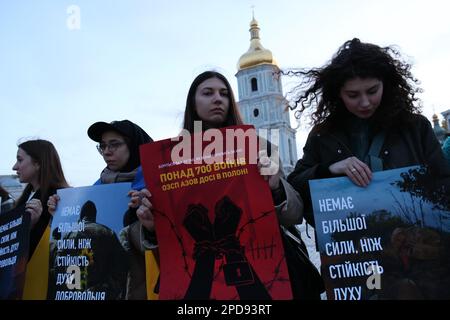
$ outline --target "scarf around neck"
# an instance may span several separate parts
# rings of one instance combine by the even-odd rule
[[[107,168],[107,167],[101,172],[100,179],[102,184],[106,184],[122,182],[129,182],[134,180],[137,172],[138,168],[135,168],[133,171],[129,172],[121,172],[113,171]]]

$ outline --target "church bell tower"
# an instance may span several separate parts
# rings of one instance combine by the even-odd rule
[[[274,136],[271,130],[277,130],[279,134],[279,141],[270,141],[275,144],[278,144],[283,171],[286,175],[292,172],[298,159],[297,155],[295,130],[291,127],[290,122],[288,103],[283,94],[279,68],[270,50],[264,48],[261,43],[259,33],[260,29],[257,21],[253,18],[250,23],[250,46],[247,52],[242,55],[239,60],[237,65],[238,71],[236,75],[238,81],[239,107],[240,111],[245,123],[254,125],[256,129],[267,129],[269,139]]]

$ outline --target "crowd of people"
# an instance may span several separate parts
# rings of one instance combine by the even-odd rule
[[[344,43],[326,66],[296,72],[302,83],[294,90],[295,96],[293,108],[305,113],[309,111],[312,127],[303,150],[303,156],[298,161],[293,172],[286,177],[281,168],[269,175],[260,169],[267,165],[263,159],[259,159],[258,166],[271,191],[281,231],[287,230],[300,240],[301,250],[307,251],[295,226],[304,220],[315,228],[309,185],[309,180],[344,176],[361,189],[371,184],[373,172],[416,165],[426,165],[444,188],[450,188],[449,139],[445,145],[445,156],[428,120],[419,113],[417,81],[410,72],[410,66],[402,60],[400,54],[391,47],[386,48],[352,39]],[[152,195],[146,187],[142,171],[139,146],[154,141],[139,125],[127,120],[109,122],[96,122],[87,129],[88,137],[98,143],[97,148],[106,165],[93,185],[131,182],[129,209],[123,216],[123,229],[119,237],[130,263],[126,284],[127,289],[122,299],[148,299],[145,253],[150,250],[158,257],[158,246],[152,209]],[[14,203],[15,207],[23,206],[31,218],[30,251],[23,299],[47,299],[47,291],[34,291],[27,287],[47,287],[49,265],[47,260],[50,235],[49,225],[60,200],[55,190],[70,187],[66,181],[57,151],[51,142],[43,140],[29,140],[18,145],[17,160],[13,167],[20,181],[27,184],[22,196]],[[195,121],[201,121],[203,130],[215,129],[244,124],[230,84],[221,73],[206,70],[195,78],[188,92],[182,128],[191,133],[195,132]],[[308,267],[299,277],[297,262],[290,258],[289,247],[285,243],[286,257],[294,299],[320,299],[324,288],[317,271]],[[2,190],[2,212],[11,208],[9,195]],[[311,278],[320,280],[305,285]],[[156,286],[149,291],[157,292]]]

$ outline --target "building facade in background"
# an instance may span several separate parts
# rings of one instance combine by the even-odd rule
[[[0,186],[1,186],[11,195],[13,199],[18,199],[22,193],[25,188],[26,184],[21,184],[17,175],[0,175]]]

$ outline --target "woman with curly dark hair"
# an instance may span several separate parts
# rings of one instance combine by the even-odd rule
[[[416,94],[422,90],[416,86],[418,82],[410,73],[411,65],[403,61],[398,51],[391,47],[383,48],[373,44],[365,43],[355,38],[344,43],[328,64],[323,67],[293,73],[304,78],[301,83],[295,90],[294,109],[299,107],[298,112],[310,111],[313,128],[305,144],[303,157],[297,163],[294,171],[289,175],[288,180],[301,195],[305,202],[305,217],[313,224],[311,201],[308,180],[339,176],[348,176],[351,181],[361,187],[366,187],[372,179],[372,172],[420,164],[427,165],[436,176],[444,178],[447,184],[450,176],[450,169],[444,158],[438,142],[428,120],[420,114],[420,105]]]

